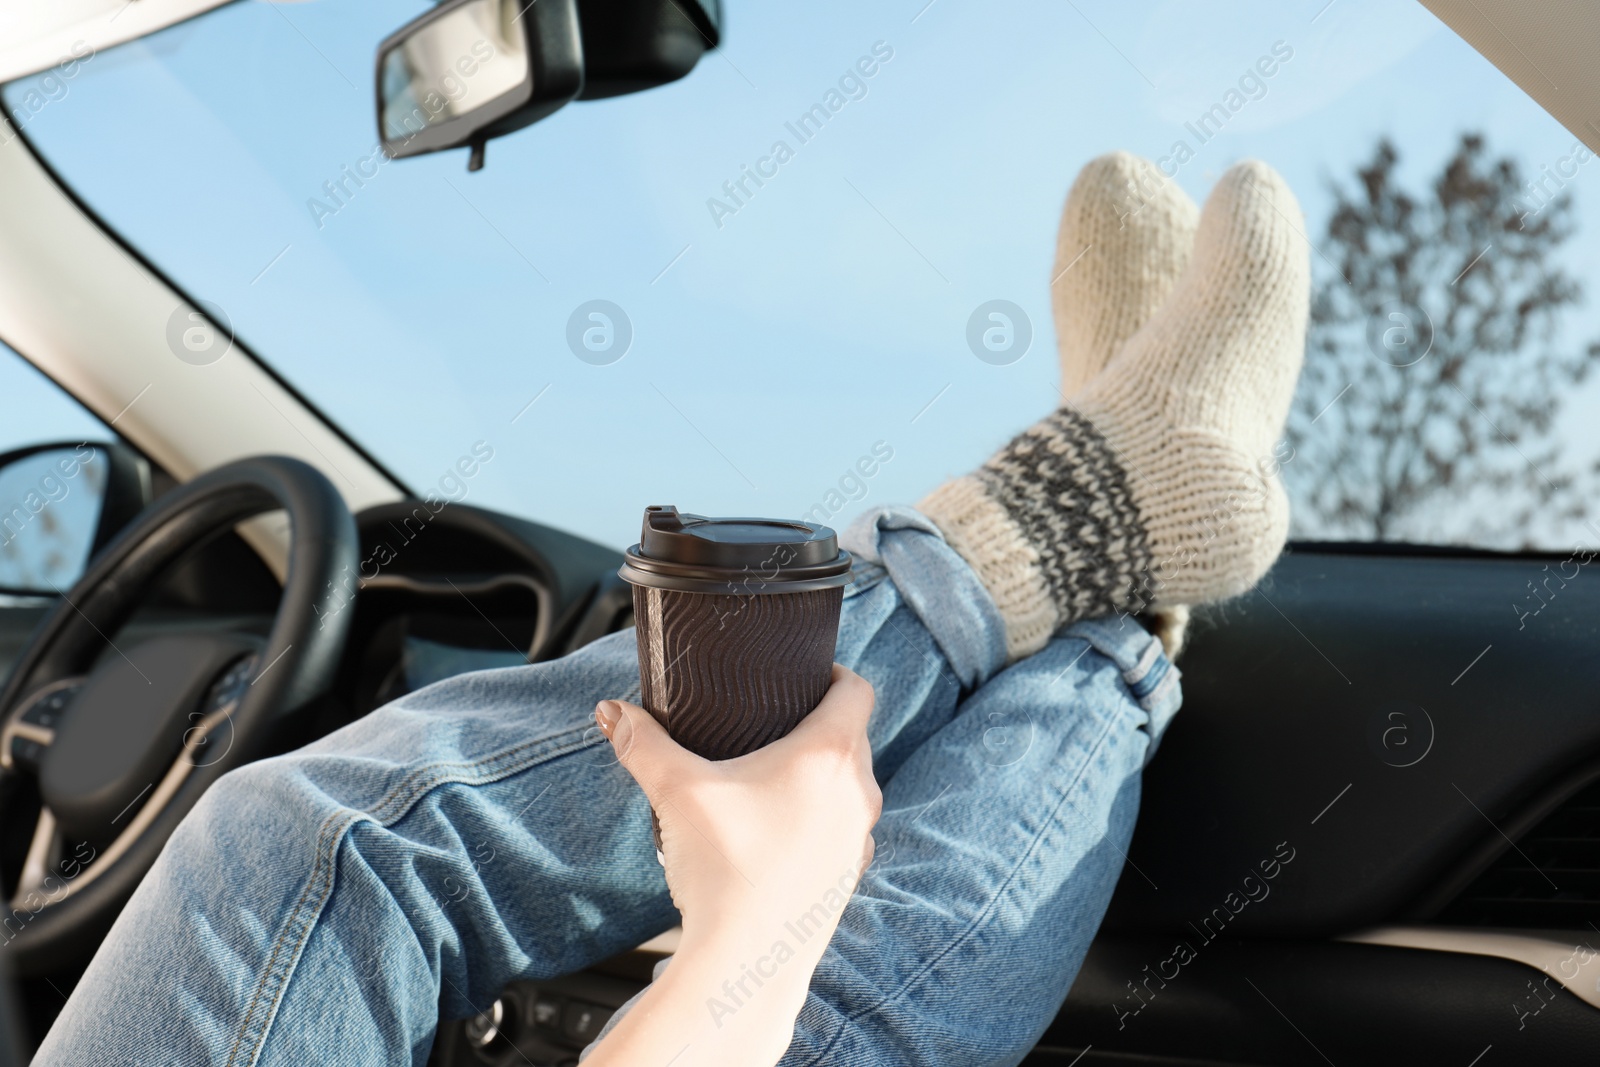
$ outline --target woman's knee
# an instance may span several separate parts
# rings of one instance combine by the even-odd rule
[[[204,794],[180,824],[167,850],[186,863],[222,867],[230,877],[241,878],[293,862],[315,850],[317,839],[326,835],[349,809],[318,788],[303,758],[293,754],[244,765],[221,776]]]

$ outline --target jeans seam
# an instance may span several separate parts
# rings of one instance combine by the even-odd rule
[[[1045,831],[1041,830],[1033,839],[979,914],[951,939],[944,949],[929,960],[895,990],[843,1020],[825,1046],[802,1067],[813,1067],[832,1051],[849,1024],[901,998],[949,953],[968,939],[986,920],[1017,876],[1018,871],[1037,849]],[[1108,717],[1074,777],[1063,787],[1060,799],[1050,812],[1051,822],[1056,817],[1103,747],[1115,723],[1115,717]]]
[[[879,563],[865,562],[860,565],[861,569],[845,590],[843,599],[848,599],[865,594],[879,586],[888,575],[885,567]]]
[[[330,814],[318,830],[315,862],[304,889],[280,930],[239,1029],[226,1067],[239,1063],[244,1067],[256,1063],[270,1028],[270,1022],[263,1023],[260,1034],[252,1039],[244,1060],[238,1060],[263,997],[276,987],[264,1018],[274,1017],[300,954],[334,886],[337,854],[346,833],[355,823],[366,819],[386,828],[405,816],[419,799],[438,788],[448,784],[489,785],[582,747],[557,743],[563,734],[523,743],[474,761],[440,761],[415,769],[366,811],[344,807]],[[281,977],[274,978],[282,950],[296,928],[303,925]],[[302,923],[309,896],[319,884],[323,886],[314,907]],[[549,751],[538,753],[524,764],[518,757],[542,746],[549,746]],[[391,815],[383,812],[402,798],[405,802]],[[488,772],[467,777],[452,776],[475,770]],[[417,779],[439,770],[423,783]]]
[[[326,850],[324,844],[329,829],[340,816],[349,814],[342,810],[330,814],[318,830],[316,859],[310,876],[286,923],[280,931],[241,1023],[227,1062],[226,1067],[233,1067],[254,1019],[257,1006],[269,986],[269,977],[277,968],[277,961],[294,919],[299,915],[320,876]],[[255,1049],[246,1055],[253,1063],[266,1034],[264,1028],[262,1036],[254,1042]]]

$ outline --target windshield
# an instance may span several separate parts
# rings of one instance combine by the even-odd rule
[[[486,169],[468,174],[464,151],[388,162],[377,147],[371,83],[376,43],[428,4],[322,0],[295,5],[243,1],[4,90],[12,120],[76,195],[193,298],[220,307],[240,340],[418,493],[453,477],[460,457],[489,452],[465,498],[620,546],[635,541],[642,507],[659,502],[710,514],[800,515],[839,526],[869,504],[915,500],[1060,402],[1048,292],[1058,213],[1071,178],[1089,158],[1118,147],[1150,156],[1198,200],[1230,162],[1253,155],[1280,169],[1300,197],[1319,290],[1286,467],[1298,537],[1561,549],[1595,541],[1583,503],[1600,447],[1587,373],[1600,319],[1588,294],[1600,244],[1586,235],[1597,168],[1573,136],[1413,0],[1213,5],[1115,2],[731,4],[725,42],[680,83],[574,107],[488,146]],[[1020,309],[1014,343],[1001,359],[968,340],[975,313],[997,299]],[[1418,205],[1408,234],[1363,206],[1373,189]],[[1450,174],[1484,175],[1463,204],[1439,191]]]

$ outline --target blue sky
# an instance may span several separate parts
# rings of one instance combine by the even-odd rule
[[[425,489],[480,439],[496,450],[467,498],[622,546],[634,540],[642,507],[660,502],[708,513],[801,514],[880,440],[894,452],[834,523],[870,504],[914,500],[1053,407],[1057,375],[1047,290],[1060,202],[1081,164],[1115,147],[1163,157],[1186,127],[1276,45],[1294,54],[1176,175],[1197,200],[1232,161],[1254,155],[1278,167],[1298,192],[1315,234],[1328,213],[1327,181],[1366,160],[1380,134],[1398,143],[1411,181],[1433,174],[1463,129],[1477,129],[1532,170],[1567,153],[1575,138],[1413,0],[1250,0],[1213,4],[1092,1],[728,3],[726,43],[682,82],[637,96],[570,106],[543,123],[489,144],[487,169],[468,175],[463,152],[387,163],[330,216],[307,203],[374,149],[370,77],[376,41],[427,5],[323,0],[282,6],[249,0],[96,57],[24,129],[77,192],[191,295],[223,306],[241,338],[416,489]],[[1032,318],[1034,343],[1022,360],[1000,367],[975,359],[964,341],[968,315],[988,299],[1012,300]],[[603,367],[575,358],[564,339],[572,310],[594,298],[622,306],[635,332],[626,357]],[[878,44],[894,53],[812,141],[801,144],[785,129]],[[783,138],[794,156],[720,227],[706,203]],[[1600,279],[1600,242],[1576,239],[1567,252],[1579,277]],[[1600,451],[1595,429],[1567,419],[1574,455]],[[1581,212],[1595,192],[1600,165],[1586,166],[1572,185]],[[1570,325],[1592,336],[1600,325],[1592,300]],[[1569,416],[1595,402],[1589,391],[1569,400]]]

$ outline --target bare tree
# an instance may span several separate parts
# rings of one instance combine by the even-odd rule
[[[1514,159],[1491,157],[1481,136],[1467,133],[1425,193],[1413,196],[1397,180],[1398,151],[1387,139],[1380,141],[1369,164],[1358,169],[1353,189],[1334,183],[1335,205],[1317,249],[1324,275],[1313,296],[1305,368],[1289,424],[1296,459],[1284,468],[1299,537],[1456,542],[1525,548],[1537,538],[1536,530],[1582,516],[1578,478],[1551,431],[1565,394],[1584,380],[1600,355],[1600,340],[1564,350],[1558,326],[1565,311],[1581,302],[1581,285],[1557,266],[1555,252],[1575,230],[1570,195],[1552,189],[1549,198],[1525,198],[1523,175]]]

